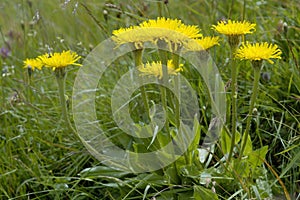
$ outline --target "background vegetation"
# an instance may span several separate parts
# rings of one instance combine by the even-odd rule
[[[51,70],[34,71],[29,79],[28,70],[23,68],[23,60],[51,51],[59,52],[63,50],[72,49],[84,58],[99,43],[109,37],[114,29],[134,25],[146,19],[161,16],[181,19],[184,23],[199,26],[205,35],[217,35],[210,27],[221,19],[230,18],[236,20],[246,19],[257,24],[256,33],[246,38],[253,41],[266,41],[278,44],[283,52],[282,59],[274,65],[265,65],[261,78],[259,96],[257,100],[257,116],[253,119],[251,127],[251,136],[254,150],[268,144],[269,149],[258,179],[252,173],[244,186],[249,187],[254,183],[252,199],[285,199],[286,195],[281,187],[283,183],[292,199],[300,199],[300,122],[300,69],[299,65],[300,39],[300,3],[296,0],[278,1],[274,0],[248,1],[237,0],[227,1],[205,0],[164,0],[129,0],[91,1],[56,0],[52,1],[30,0],[1,0],[0,5],[0,44],[1,48],[0,107],[0,199],[156,199],[173,199],[172,193],[180,194],[175,198],[183,199],[191,193],[190,187],[202,194],[207,194],[206,198],[216,198],[211,191],[215,190],[219,199],[238,199],[249,198],[239,181],[222,173],[214,177],[209,186],[189,174],[186,178],[191,180],[172,187],[165,182],[166,177],[150,174],[126,174],[112,170],[103,166],[91,156],[77,138],[68,132],[61,118],[56,82]],[[253,77],[250,65],[245,64],[239,75],[239,95],[238,103],[240,128],[247,113]],[[212,55],[226,82],[230,79],[230,67],[228,67],[229,48],[224,37],[220,46],[212,48]],[[98,101],[98,116],[109,127],[110,116],[107,107],[108,101],[105,96],[104,100]],[[71,97],[73,83],[78,67],[69,67],[68,72],[66,94]],[[104,96],[113,79],[106,78],[99,86]],[[209,116],[205,116],[200,122],[202,129],[207,129]],[[205,199],[205,195],[200,197],[192,194],[194,199]],[[124,69],[110,73],[122,74]],[[191,80],[198,78],[190,76]],[[200,102],[206,102],[200,98]]]

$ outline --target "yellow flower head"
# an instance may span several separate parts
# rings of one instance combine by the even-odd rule
[[[237,50],[235,57],[244,60],[249,60],[253,61],[266,60],[270,63],[273,64],[274,62],[270,59],[281,59],[281,56],[279,56],[283,53],[281,51],[276,44],[270,44],[266,42],[251,44],[248,42],[244,43],[243,43],[241,47]]]
[[[158,40],[162,40],[166,42],[171,50],[176,50],[178,45],[183,45],[185,41],[189,38],[194,38],[201,37],[200,29],[196,26],[190,25],[186,25],[181,22],[181,20],[175,19],[170,19],[162,17],[155,20],[151,19],[147,21],[142,22],[137,26],[133,26],[125,29],[123,28],[113,31],[112,39],[119,45],[126,43],[133,43],[137,48],[142,47],[144,42],[151,42],[156,44]]]
[[[61,53],[57,53],[45,54],[41,56],[38,57],[42,62],[45,66],[50,67],[54,68],[52,69],[54,70],[57,68],[63,68],[69,66],[67,65],[72,65],[83,66],[80,64],[75,62],[82,58],[74,52],[71,52],[70,50],[68,51],[64,51]]]
[[[189,42],[185,45],[186,49],[190,51],[198,51],[207,50],[212,47],[216,45],[219,45],[219,37],[204,37],[199,39],[189,40]]]
[[[242,35],[250,33],[254,33],[252,32],[256,30],[255,29],[256,24],[245,21],[234,21],[228,20],[228,22],[222,21],[218,22],[218,24],[216,25],[212,25],[212,29],[213,29],[222,34],[229,35],[229,36],[238,35]]]
[[[41,69],[43,65],[42,61],[39,59],[25,59],[27,60],[23,61],[24,65],[24,68],[28,68],[29,67],[33,70],[36,68],[40,70],[41,70]]]
[[[142,76],[149,75],[153,75],[159,78],[160,79],[162,79],[163,75],[163,70],[161,61],[157,61],[159,62],[154,62],[150,63],[148,62],[143,66],[139,66],[138,69],[141,73]],[[167,65],[168,70],[168,74],[175,75],[177,75],[178,72],[182,71],[182,65],[179,66],[176,70],[172,60],[168,60]]]
[[[155,20],[151,19],[147,21],[143,22],[139,25],[139,27],[146,28],[158,28],[165,29],[178,32],[189,38],[194,38],[201,37],[200,30],[197,26],[193,25],[186,25],[181,22],[181,20],[176,19],[172,19],[161,17],[162,18],[159,17]],[[157,33],[158,34],[153,36],[158,36],[161,34]],[[164,35],[164,37],[167,37],[167,35]]]
[[[145,40],[143,36],[143,32],[139,27],[135,26],[132,26],[128,28],[121,28],[112,32],[113,35],[111,39],[119,45],[125,44],[128,43],[132,43],[137,47],[135,48],[139,48],[143,46],[143,42],[145,42]]]

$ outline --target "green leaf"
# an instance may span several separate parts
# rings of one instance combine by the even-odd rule
[[[143,144],[139,143],[135,143],[132,145],[134,149],[134,152],[139,153],[146,153],[147,151],[147,147]]]
[[[194,118],[193,128],[194,136],[195,136],[193,141],[189,148],[188,147],[189,152],[190,150],[191,152],[196,150],[199,144],[201,134],[200,131],[200,125],[196,116]]]
[[[196,186],[195,184],[194,189],[194,196],[193,196],[195,200],[217,200],[218,198],[217,194],[213,192],[212,191],[212,190],[205,188],[201,186]]]
[[[248,135],[247,141],[244,151],[244,155],[247,155],[252,154],[252,143],[250,135]],[[244,141],[244,136],[246,135],[243,135],[243,137],[242,141]]]
[[[194,161],[195,163],[195,161],[200,163],[199,161],[198,150],[197,150],[200,140],[201,133],[200,130],[200,125],[196,116],[194,118],[193,129],[193,133],[194,137],[192,142],[190,146],[188,148],[186,153],[185,154],[188,159],[188,163],[184,163],[188,165],[189,165]]]
[[[241,160],[239,159],[233,159],[233,170],[238,174],[243,177],[249,177],[250,171],[249,163],[248,162],[248,158],[246,159]]]
[[[251,173],[251,175],[252,177],[262,175],[261,168],[258,166],[261,166],[268,150],[268,146],[265,146],[257,150],[250,152],[246,158],[242,160],[236,159],[234,161],[234,170],[243,177],[249,177]]]
[[[187,192],[186,192],[178,194],[178,200],[182,200],[193,199],[193,191],[189,191]]]
[[[185,177],[194,178],[192,179],[199,178],[202,172],[200,171],[199,171],[198,167],[197,167],[194,165],[188,165],[190,166],[185,166],[181,168],[181,175]]]
[[[142,173],[144,174],[140,174],[137,176],[136,177],[127,179],[126,181],[131,184],[136,185],[136,187],[141,189],[145,189],[148,185],[162,187],[160,186],[165,186],[167,183],[163,176],[155,174],[154,173],[150,174]]]
[[[226,132],[224,128],[221,132],[221,147],[224,154],[226,154],[230,152],[231,142],[231,136],[229,136],[227,132]],[[240,140],[241,137],[239,132],[236,132],[235,140],[235,144],[237,144]]]
[[[254,169],[259,166],[262,165],[262,164],[264,160],[268,150],[268,146],[263,146],[263,147],[252,152],[249,156],[248,161],[252,168],[254,168]]]
[[[152,199],[159,200],[174,200],[193,199],[192,196],[193,195],[191,189],[192,188],[171,188],[168,190],[164,191],[158,194],[160,195]]]
[[[169,183],[176,184],[180,183],[179,182],[178,174],[177,173],[177,169],[172,166],[168,168],[165,172],[166,179],[167,179]]]
[[[79,173],[80,176],[87,177],[91,178],[101,176],[106,176],[118,178],[122,177],[126,175],[130,174],[130,173],[122,171],[115,170],[106,166],[94,166],[96,167],[86,168]]]
[[[160,127],[156,126],[154,130],[152,138],[150,143],[147,148],[148,150],[149,148],[153,143],[156,138],[156,137],[158,133],[158,128]]]

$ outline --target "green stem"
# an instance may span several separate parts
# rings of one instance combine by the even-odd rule
[[[260,75],[260,68],[258,67],[254,67],[254,74],[253,89],[252,95],[250,101],[250,103],[249,112],[247,116],[246,127],[245,131],[243,135],[243,139],[241,147],[241,151],[239,157],[240,158],[242,158],[247,142],[248,137],[249,133],[251,120],[252,118],[251,116],[253,111],[257,96],[258,92],[259,81]]]
[[[242,20],[245,20],[246,4],[246,0],[244,0],[243,3],[243,7]]]
[[[168,74],[167,61],[166,52],[160,51],[160,52],[162,59],[162,70],[163,78],[162,76],[163,85],[165,86],[160,86],[161,94],[162,105],[165,113],[166,119],[165,125],[167,133],[169,134],[170,133],[169,126],[168,112],[167,99],[167,91],[166,86],[167,88],[169,78]]]
[[[228,19],[232,18],[231,17],[231,15],[234,5],[234,0],[232,0],[230,6],[228,14]]]
[[[162,106],[164,110],[164,115],[166,116],[165,123],[166,132],[169,134],[170,133],[169,124],[168,113],[167,98],[167,93],[166,93],[167,91],[165,87],[164,86],[160,86],[161,97],[162,105]]]
[[[259,116],[257,114],[256,118],[257,126],[256,127],[256,131],[255,131],[258,136],[260,145],[261,149],[263,146],[262,136],[260,131],[259,128],[259,122],[260,124],[259,120]]]
[[[146,92],[145,87],[142,82],[141,84],[142,86],[140,87],[141,95],[145,110],[147,120],[146,118],[147,123],[148,122],[151,120],[150,117],[149,111],[149,107],[148,100]],[[137,49],[134,51],[135,61],[135,66],[137,67],[142,65],[142,59],[143,49]]]
[[[160,1],[157,2],[158,10],[158,16],[161,17],[162,17],[162,2]]]
[[[71,131],[75,133],[74,129],[73,128],[69,119],[67,107],[66,103],[65,92],[65,80],[66,76],[65,69],[63,68],[56,68],[55,70],[55,74],[58,86],[58,89],[60,101],[62,112],[62,116],[65,122],[66,127]]]
[[[171,142],[172,140],[171,134],[169,126],[168,107],[167,102],[168,104],[167,97],[167,89],[169,78],[167,63],[168,61],[167,57],[166,52],[162,51],[160,51],[160,54],[162,62],[162,72],[163,76],[162,81],[164,85],[165,86],[160,86],[161,94],[162,105],[164,109],[166,118],[165,127],[166,127],[166,131],[168,135],[168,141]],[[175,172],[174,176],[171,177],[170,184],[179,184],[180,180],[180,179],[178,176],[178,171],[177,166],[175,161],[172,165]],[[179,63],[179,56],[175,62]],[[176,67],[176,63],[172,63],[175,65]],[[174,154],[171,155],[174,156]]]
[[[6,86],[5,78],[7,78],[2,75],[4,74],[0,74],[0,82],[1,90],[0,94],[2,101],[2,105],[0,109],[0,112],[4,112],[6,109],[6,99],[7,97],[5,88]],[[3,121],[3,129],[5,132],[5,136],[6,138],[10,138],[11,137],[7,134],[11,132],[7,130],[9,129],[9,123],[8,121],[7,114],[4,114],[3,117],[4,118]],[[3,63],[2,58],[0,58],[0,66],[4,67]],[[4,68],[1,68],[1,72],[3,69]],[[10,149],[9,147],[8,149]]]
[[[4,80],[3,76],[4,78],[3,74],[0,74],[1,75],[0,78],[0,83],[1,89],[0,93],[1,91],[0,95],[2,98],[1,97],[2,101],[2,106],[0,107],[5,108],[5,97],[6,99],[5,94],[4,83],[3,79]],[[0,57],[0,66],[4,67],[3,66],[2,59]],[[1,67],[1,71],[3,71],[3,70]]]
[[[28,80],[27,85],[27,98],[31,104],[33,100],[32,98],[33,94],[32,96],[31,84],[32,80],[31,81],[32,75],[33,70],[31,68],[27,68],[27,78],[28,78],[27,82]]]
[[[232,157],[235,144],[236,133],[236,129],[237,111],[237,90],[236,92],[237,84],[237,79],[238,71],[236,63],[233,59],[233,56],[231,56],[232,61],[231,72],[231,80],[232,78],[231,85],[231,108],[232,106],[231,113],[231,143],[230,150],[228,158],[228,163],[229,163]]]
[[[176,95],[174,95],[174,100],[175,104],[174,108],[175,116],[175,123],[177,127],[178,131],[180,128],[180,92],[180,81],[178,76],[175,76],[174,80],[175,82],[175,91]],[[186,151],[183,155],[185,159],[186,164],[189,165],[190,165],[192,161],[191,157],[194,149],[190,150],[192,151]],[[179,66],[179,56],[176,54],[172,54],[172,58],[175,69],[177,69]],[[178,99],[175,98],[177,97]]]
[[[175,120],[177,121],[175,121],[177,128],[178,129],[179,129],[180,123],[180,106],[179,102],[180,98],[180,87],[179,78],[177,75],[174,80],[175,80],[175,91],[178,99],[176,101],[176,95],[175,98]],[[173,54],[172,57],[173,63],[175,67],[175,69],[179,68],[179,56],[177,54]]]

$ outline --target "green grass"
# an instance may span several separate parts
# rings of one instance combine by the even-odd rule
[[[300,199],[300,68],[299,64],[300,42],[300,7],[297,0],[290,0],[283,2],[274,0],[266,1],[221,1],[171,0],[166,4],[157,0],[110,0],[105,2],[96,0],[80,1],[2,0],[0,4],[0,46],[10,48],[10,56],[0,58],[2,73],[0,79],[0,199],[155,199],[182,199],[192,196],[196,199],[206,199],[215,197],[211,191],[213,187],[219,199],[244,199],[252,197],[252,199],[284,199],[286,195],[282,189],[284,185],[292,199]],[[172,175],[172,170],[165,172],[134,174],[121,173],[103,166],[99,161],[92,157],[81,142],[64,125],[61,115],[57,85],[51,69],[35,70],[29,82],[28,70],[23,68],[23,59],[32,58],[50,51],[58,52],[70,49],[76,52],[84,58],[102,41],[110,37],[113,30],[136,24],[150,18],[155,18],[160,15],[172,18],[180,18],[184,23],[199,26],[205,35],[218,35],[210,27],[222,18],[228,18],[229,13],[231,19],[239,20],[243,18],[257,24],[255,34],[245,36],[248,41],[265,41],[278,44],[283,52],[282,58],[273,65],[266,63],[262,71],[271,77],[261,78],[256,106],[258,112],[251,122],[250,134],[254,151],[268,144],[265,161],[245,177],[238,176],[241,170],[237,164],[232,168],[213,167],[223,156],[221,147],[216,150],[210,168],[190,166],[184,166],[180,175],[181,179],[179,184],[174,184],[167,181]],[[131,54],[122,59],[117,60],[99,84],[98,95],[104,97],[97,99],[97,115],[103,128],[110,134],[115,134],[117,144],[125,146],[132,140],[117,129],[112,120],[110,106],[110,94],[115,82],[134,62]],[[238,80],[239,85],[238,110],[238,131],[242,132],[245,127],[251,93],[253,74],[250,64],[243,61]],[[229,49],[224,36],[223,41],[211,50],[211,54],[222,75],[224,82],[230,80]],[[208,110],[201,109],[200,128],[203,135],[207,130],[210,119],[210,106],[205,96],[199,94],[199,104]],[[206,91],[198,76],[191,71],[183,72],[197,93],[201,94]],[[78,67],[67,67],[68,73],[66,85],[66,94],[71,99],[73,85]],[[141,98],[131,103],[133,116],[139,120],[141,113]],[[204,173],[210,174],[215,185],[211,181],[207,187],[200,176]],[[150,86],[146,88],[153,93],[152,97],[158,99],[156,87]],[[247,187],[252,195],[247,196]],[[194,193],[205,195],[200,197]],[[72,115],[71,105],[69,110]]]

